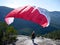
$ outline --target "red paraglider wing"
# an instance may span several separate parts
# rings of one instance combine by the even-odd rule
[[[38,9],[32,6],[25,6],[20,8],[19,8],[12,11],[5,17],[5,20],[7,23],[6,19],[10,17],[19,18],[26,20],[28,20],[36,23],[44,27],[47,27],[48,23],[48,21],[46,17],[45,15],[44,17],[44,15],[40,13]]]

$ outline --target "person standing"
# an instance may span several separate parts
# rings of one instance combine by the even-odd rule
[[[35,34],[35,30],[34,32],[33,30],[31,38],[33,43],[34,43],[34,40],[36,36]]]

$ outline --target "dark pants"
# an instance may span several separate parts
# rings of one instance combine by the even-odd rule
[[[34,43],[34,39],[32,39],[33,44]]]

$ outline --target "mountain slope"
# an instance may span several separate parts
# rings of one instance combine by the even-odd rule
[[[58,11],[52,11],[54,12],[49,12],[49,14],[51,18],[51,25],[55,27],[60,29],[60,12]]]
[[[0,6],[0,21],[4,21],[5,16],[11,11],[14,9],[3,6]]]

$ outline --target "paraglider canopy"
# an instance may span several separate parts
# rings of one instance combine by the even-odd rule
[[[6,23],[9,25],[14,22],[14,18],[20,18],[26,20],[31,21],[37,24],[38,24],[43,27],[47,27],[49,25],[47,17],[43,14],[42,15],[39,11],[41,10],[37,10],[39,9],[34,6],[24,6],[22,7],[21,7],[17,9],[15,9],[9,13],[7,15],[5,18]]]

